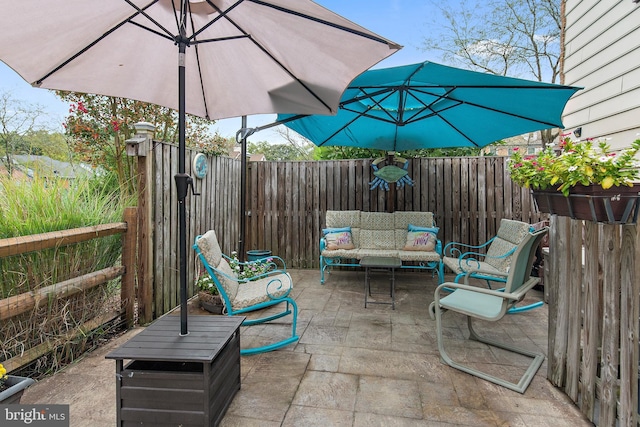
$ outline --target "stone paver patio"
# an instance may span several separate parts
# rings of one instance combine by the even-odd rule
[[[437,280],[424,272],[399,272],[396,276],[396,310],[389,305],[370,305],[364,309],[364,272],[351,269],[331,272],[325,285],[320,285],[318,270],[293,270],[294,296],[300,308],[298,323],[299,343],[273,352],[241,358],[241,387],[222,421],[222,426],[344,426],[361,427],[384,426],[592,426],[563,393],[546,380],[546,361],[524,395],[516,393],[448,367],[440,362],[436,343],[435,322],[428,317],[428,306],[432,299]],[[28,388],[21,403],[44,404],[70,404],[71,426],[112,426],[116,424],[115,379],[115,362],[103,357],[141,329],[137,328],[54,375]],[[466,324],[463,317],[448,312],[444,318],[446,322],[447,348],[453,358],[463,359],[489,370],[495,370],[516,376],[520,375],[524,361],[464,339]],[[547,351],[547,306],[535,310],[510,316],[490,326],[488,333],[516,341],[521,345]],[[291,330],[287,317],[279,324],[242,328],[241,341],[243,347],[284,336]],[[383,290],[389,289],[385,276],[378,276],[373,284]],[[541,299],[541,292],[532,291],[531,300]],[[191,308],[192,313],[204,314],[197,308]],[[389,298],[380,294],[376,298]]]

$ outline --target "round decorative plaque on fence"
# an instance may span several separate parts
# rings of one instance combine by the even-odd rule
[[[202,179],[206,176],[208,170],[207,157],[202,153],[197,153],[193,160],[193,173],[197,178]]]

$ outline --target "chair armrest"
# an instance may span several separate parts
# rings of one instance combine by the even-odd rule
[[[436,253],[438,253],[441,257],[443,254],[443,248],[441,240],[437,239],[436,240],[436,244],[435,249],[434,249]]]
[[[269,298],[273,300],[282,300],[288,298],[291,291],[293,289],[291,276],[285,273],[284,275],[290,283],[285,287],[288,289],[286,293],[277,297],[274,297],[275,292],[279,291],[285,286],[282,282],[282,275],[269,281],[266,286],[266,293]],[[281,274],[281,272],[277,274]]]
[[[477,269],[475,270],[481,269],[480,262],[487,262],[486,259],[502,259],[514,253],[516,249],[515,247],[509,251],[499,256],[491,256],[483,253],[473,252],[468,252],[460,254],[458,261],[458,266],[462,272],[466,272],[472,269]]]
[[[319,242],[320,248],[320,254],[326,247],[326,239],[323,237],[321,237]]]
[[[281,270],[286,273],[286,264],[284,260],[280,257],[271,255],[263,258],[258,259],[254,261],[237,262],[236,264],[243,269],[248,268],[257,263],[269,264],[270,270],[268,271]],[[227,260],[228,263],[233,266],[236,261],[232,258],[222,253],[222,257]]]
[[[467,280],[470,273],[468,273],[465,278],[465,283],[446,282],[440,285],[436,289],[436,295],[438,295],[438,299],[441,292],[451,293],[451,290],[460,289],[494,296],[515,301],[521,300],[527,292],[531,289],[538,283],[540,279],[536,277],[530,277],[518,290],[518,292],[510,293],[506,293],[500,290],[495,290],[469,285]]]
[[[443,251],[443,255],[448,257],[459,258],[466,250],[471,249],[482,249],[490,245],[495,238],[495,236],[486,242],[480,245],[471,245],[459,242],[450,242],[445,245]]]

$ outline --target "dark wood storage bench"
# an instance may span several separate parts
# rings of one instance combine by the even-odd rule
[[[184,426],[217,426],[240,387],[240,325],[245,317],[236,317],[205,315],[188,317],[188,335],[180,336],[180,316],[171,315],[160,318],[122,346],[105,356],[116,361],[117,425]]]

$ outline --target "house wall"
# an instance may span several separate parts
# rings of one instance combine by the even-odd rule
[[[592,138],[599,139],[607,138],[613,148],[626,148],[633,141],[640,138],[640,4],[630,0],[605,1],[597,0],[566,0],[565,75],[564,84],[585,87],[569,100],[564,111],[563,121],[566,130],[572,132],[577,128],[582,128],[580,139]]]

